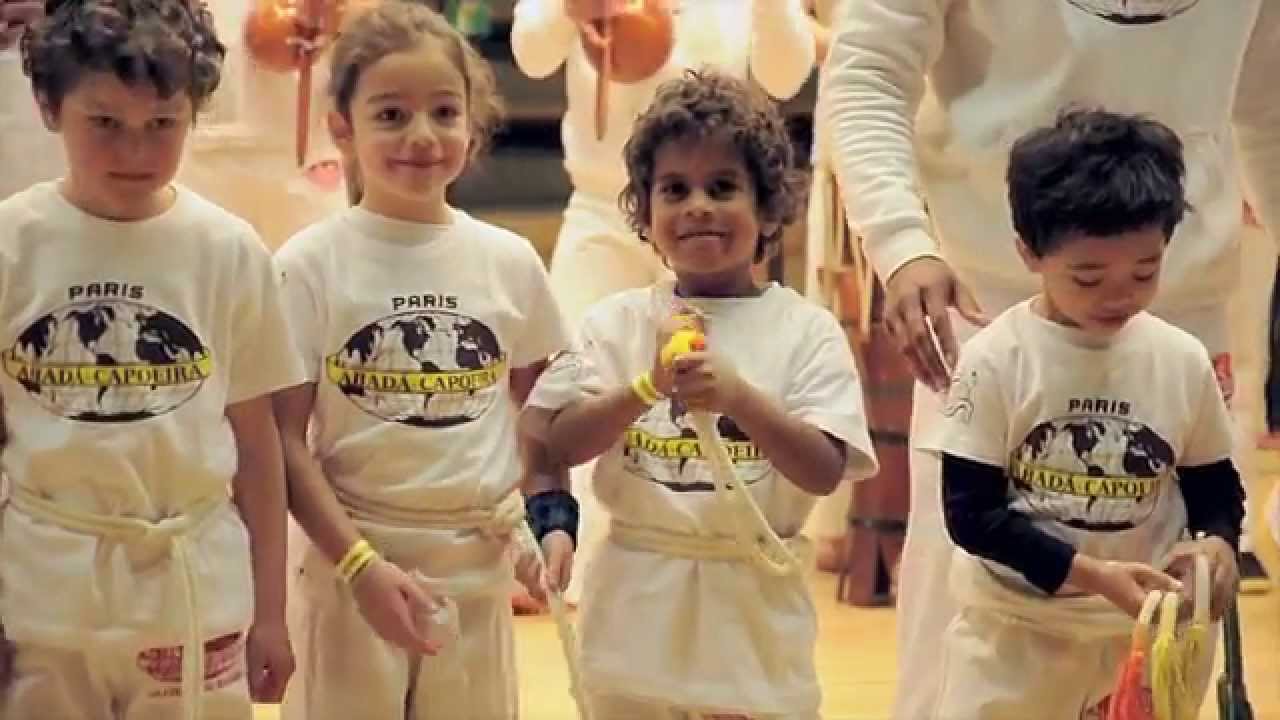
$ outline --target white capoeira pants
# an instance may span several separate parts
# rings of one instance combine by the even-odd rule
[[[85,635],[81,649],[72,650],[25,643],[16,643],[15,678],[0,705],[0,717],[11,720],[179,720],[183,715],[182,698],[178,693],[181,646],[156,647],[132,635],[106,632]],[[251,720],[254,712],[247,684],[244,633],[235,633],[205,641],[205,680],[201,701],[204,720]]]
[[[182,515],[153,523],[125,517],[101,516],[64,508],[18,488],[4,514],[4,614],[16,651],[13,679],[0,697],[0,716],[9,720],[176,720],[199,717],[209,720],[252,720],[252,710],[246,678],[245,644],[252,603],[247,533],[234,507],[223,497],[213,497]],[[46,579],[39,576],[39,566],[55,566]],[[59,560],[73,564],[56,567]]]
[[[945,720],[1104,720],[1097,707],[1115,686],[1120,667],[1129,654],[1130,637],[1123,635],[1102,638],[1072,637],[1069,633],[1051,634],[1036,626],[1012,621],[1006,615],[988,610],[969,608],[961,611],[952,621],[943,640],[939,702],[936,711],[924,717]]]
[[[710,713],[687,709],[675,708],[671,706],[614,694],[597,694],[588,697],[588,702],[593,720],[819,720],[818,716],[813,714],[795,715],[745,715],[730,713],[724,714]]]
[[[299,665],[285,696],[281,714],[283,720],[514,720],[518,714],[512,615],[508,591],[512,575],[504,550],[495,542],[491,553],[495,569],[482,580],[464,585],[447,580],[431,585],[433,591],[449,598],[451,622],[432,625],[430,631],[446,643],[437,657],[412,656],[378,638],[361,615],[350,589],[341,581],[331,563],[312,547],[306,548],[300,572],[295,576],[289,608],[290,631]],[[366,535],[390,560],[409,570],[417,563],[401,561],[366,531]],[[437,561],[449,551],[436,549]]]
[[[339,181],[331,186],[322,186],[310,180],[296,167],[289,148],[243,136],[229,129],[224,134],[213,128],[206,128],[193,138],[178,179],[189,188],[228,211],[250,222],[270,249],[277,249],[291,236],[308,226],[340,212],[348,204],[345,190]]]
[[[606,198],[579,191],[571,195],[551,258],[549,274],[552,292],[568,324],[576,331],[591,306],[605,297],[624,290],[652,285],[671,274],[650,245],[639,239],[626,223],[614,198]],[[590,489],[590,479],[595,463],[591,462],[571,468],[571,488],[580,505],[580,522],[573,576],[565,598],[576,605],[580,600],[584,573],[604,539],[608,524],[604,509],[596,500]]]
[[[1256,227],[1247,227],[1241,237],[1241,275],[1238,290],[1229,300],[1232,355],[1236,384],[1232,408],[1240,433],[1240,445],[1244,451],[1237,454],[1240,471],[1247,484],[1249,504],[1249,525],[1245,548],[1254,552],[1265,567],[1273,581],[1280,579],[1280,494],[1273,477],[1261,470],[1252,451],[1256,440],[1266,429],[1264,393],[1268,363],[1271,292],[1274,283],[1276,262],[1275,246],[1265,232]]]
[[[962,605],[945,632],[941,657],[941,681],[936,709],[923,717],[938,720],[1104,720],[1107,702],[1130,652],[1133,621],[1098,596],[1047,599],[1029,598],[1003,586],[973,557],[958,552],[951,567],[951,585]],[[1214,625],[1190,682],[1198,698],[1203,699],[1210,683],[1219,628]]]

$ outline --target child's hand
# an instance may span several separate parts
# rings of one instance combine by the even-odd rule
[[[1190,594],[1194,589],[1194,560],[1197,555],[1204,555],[1208,558],[1211,584],[1210,616],[1212,620],[1219,620],[1237,592],[1239,577],[1236,554],[1227,542],[1215,535],[1199,540],[1180,542],[1172,550],[1165,564],[1166,572],[1182,582],[1187,591],[1183,606],[1191,608],[1194,598]]]
[[[554,530],[546,534],[541,543],[544,555],[547,561],[547,583],[550,588],[558,592],[564,592],[568,587],[572,574],[574,554],[574,542],[567,532],[560,530]]]
[[[740,401],[747,391],[747,386],[725,357],[702,352],[684,354],[673,362],[672,392],[689,410],[721,413],[727,415],[734,415]]]
[[[425,626],[420,620],[436,610],[439,604],[421,585],[395,564],[379,558],[356,577],[352,590],[361,614],[377,634],[386,641],[411,653],[431,655],[438,654],[440,643],[427,638]]]
[[[1104,597],[1133,618],[1137,618],[1148,594],[1151,590],[1176,591],[1181,589],[1180,583],[1175,579],[1145,564],[1140,563],[1100,561],[1078,554],[1072,564],[1082,567],[1077,581],[1071,584]],[[1073,567],[1073,575],[1078,571]]]
[[[248,668],[248,680],[252,701],[260,703],[277,703],[281,700],[287,684],[295,669],[295,662],[286,627],[282,621],[270,622],[255,622],[249,630],[246,652]]]
[[[516,577],[534,599],[542,605],[547,601],[544,582],[554,591],[563,592],[568,586],[572,571],[574,547],[572,538],[563,530],[553,530],[545,535],[542,541],[542,550],[547,562],[545,574],[536,556],[531,550],[521,552],[516,562]]]
[[[43,15],[43,3],[35,0],[0,0],[0,51],[4,51],[15,45],[21,37],[27,26]]]

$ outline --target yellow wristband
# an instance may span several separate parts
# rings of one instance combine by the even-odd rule
[[[633,392],[641,401],[650,406],[654,405],[661,398],[653,383],[651,371],[646,371],[635,378],[632,383],[631,388]]]
[[[352,566],[350,570],[343,578],[347,585],[353,584],[361,573],[380,558],[379,554],[375,551],[371,549],[359,556]]]
[[[363,538],[353,544],[335,566],[339,575],[345,578],[350,572],[351,568],[359,558],[367,552],[372,552],[372,546]]]

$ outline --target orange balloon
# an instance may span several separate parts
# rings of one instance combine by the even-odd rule
[[[616,83],[630,84],[640,82],[654,75],[666,65],[674,48],[674,22],[667,0],[629,0],[624,7],[611,17],[611,66],[612,78]],[[602,52],[601,47],[592,43],[583,34],[583,47],[591,64],[599,71]]]

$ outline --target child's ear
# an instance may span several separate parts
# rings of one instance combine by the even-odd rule
[[[1016,242],[1018,253],[1028,270],[1033,273],[1039,273],[1042,260],[1035,253],[1022,237],[1018,236]]]
[[[49,100],[48,95],[43,92],[36,92],[36,101],[44,126],[49,132],[56,133],[60,131],[59,117],[58,113]]]
[[[350,122],[343,114],[336,110],[330,110],[326,116],[327,124],[332,139],[336,147],[348,161],[354,161],[354,133]]]

